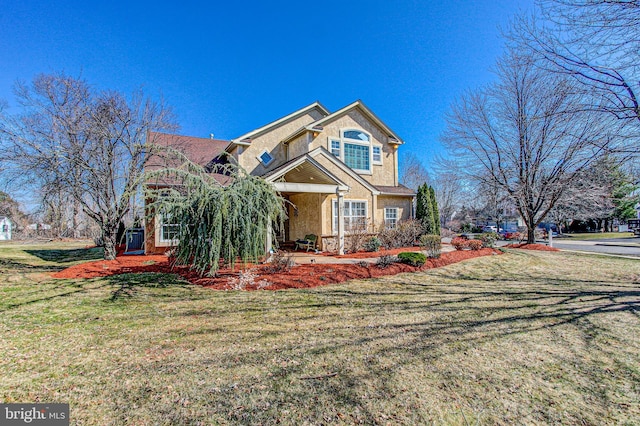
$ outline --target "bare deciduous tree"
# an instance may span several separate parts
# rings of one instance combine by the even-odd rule
[[[584,93],[584,107],[605,112],[615,117],[630,129],[630,136],[623,146],[614,147],[619,150],[637,151],[637,136],[640,125],[640,0],[540,0],[538,4],[545,22],[544,26],[537,24],[534,19],[522,18],[515,25],[515,31],[510,37],[517,43],[524,43],[544,58],[549,69],[571,77],[581,84],[577,87]]]
[[[446,227],[448,222],[452,220],[455,214],[459,212],[465,200],[464,191],[464,186],[461,175],[452,168],[446,166],[436,171],[432,180],[439,209],[440,221],[442,227]]]
[[[401,178],[401,183],[410,189],[417,190],[419,186],[426,183],[430,183],[429,173],[418,158],[413,153],[408,153],[403,158],[400,172]]]
[[[86,215],[100,227],[105,249],[104,259],[114,259],[116,254],[116,235],[119,224],[129,209],[129,201],[141,182],[144,165],[154,145],[146,140],[149,130],[171,130],[175,128],[171,110],[162,104],[154,102],[137,92],[129,101],[121,93],[109,91],[97,92],[83,80],[60,74],[37,76],[31,85],[19,84],[16,88],[16,97],[22,109],[20,114],[10,115],[6,113],[0,115],[0,134],[14,172],[31,185],[66,195],[78,203]]]
[[[485,89],[467,94],[454,104],[447,118],[447,127],[443,135],[443,141],[461,170],[471,178],[495,187],[509,196],[528,228],[527,241],[532,244],[535,240],[534,230],[559,200],[569,182],[586,167],[596,160],[609,141],[601,115],[577,107],[580,100],[574,89],[575,82],[557,74],[550,73],[538,67],[531,55],[510,48],[497,65],[498,82]]]

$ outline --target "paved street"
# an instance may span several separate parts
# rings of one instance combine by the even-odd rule
[[[559,238],[553,240],[553,246],[560,249],[569,250],[584,251],[600,253],[622,255],[640,257],[640,238],[630,238],[608,239],[588,241],[577,241],[569,239]]]
[[[568,250],[592,252],[606,254],[610,254],[640,257],[640,238],[623,238],[595,240],[574,240],[570,238],[553,238],[553,246],[562,250]],[[502,241],[498,245],[505,245],[511,243]],[[538,243],[547,244],[547,239]]]

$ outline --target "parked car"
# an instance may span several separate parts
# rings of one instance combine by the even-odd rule
[[[502,239],[507,240],[511,240],[520,239],[521,235],[517,229],[511,229],[503,230],[501,229],[498,234]]]
[[[492,233],[497,233],[498,231],[497,227],[495,226],[485,226],[482,228],[482,232],[487,233],[494,232]]]

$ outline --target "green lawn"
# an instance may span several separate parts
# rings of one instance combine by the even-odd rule
[[[607,232],[605,233],[580,233],[564,234],[561,236],[565,237],[578,240],[595,240],[617,238],[626,238],[631,239],[636,238],[634,234],[630,232]]]
[[[67,252],[58,247],[0,247],[0,399],[5,402],[70,402],[72,424],[417,424],[637,424],[640,414],[640,260],[550,252],[509,251],[504,255],[479,258],[431,271],[335,285],[310,290],[238,292],[213,292],[181,281],[170,275],[145,274],[86,280],[52,280],[47,274],[92,253]]]

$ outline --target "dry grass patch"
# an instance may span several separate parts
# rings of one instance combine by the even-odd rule
[[[181,282],[171,275],[151,274],[122,275],[104,279],[31,282],[26,276],[0,284],[0,353],[0,398],[4,401],[70,401],[72,421],[83,424],[322,424],[478,424],[575,424],[634,423],[640,416],[640,319],[639,260],[557,253],[513,251],[505,255],[479,258],[436,270],[304,290],[272,292],[214,292]],[[41,259],[24,258],[16,263],[27,262],[46,267]],[[13,276],[9,267],[2,276]]]

